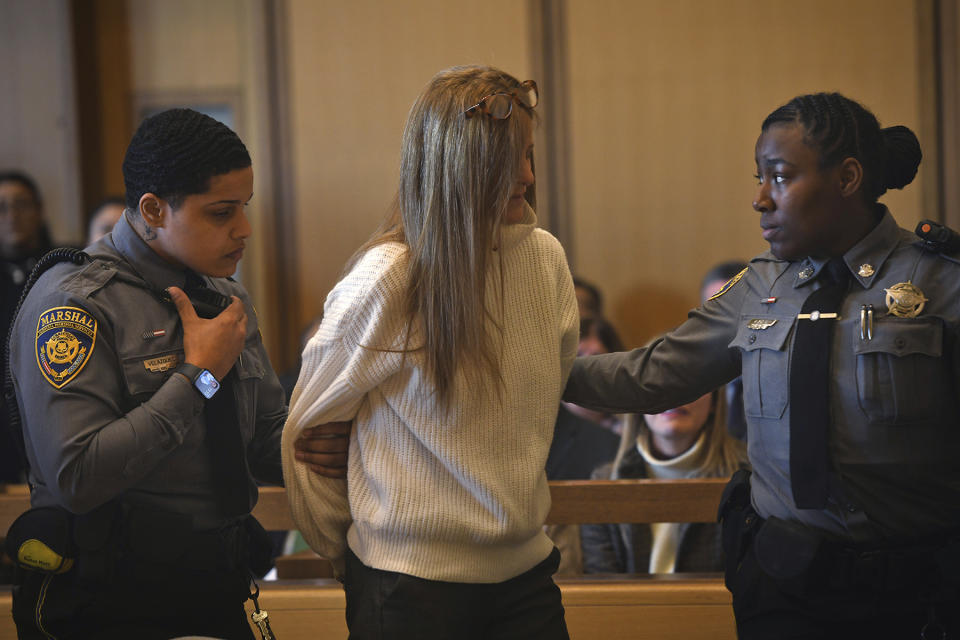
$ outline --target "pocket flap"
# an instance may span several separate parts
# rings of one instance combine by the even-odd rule
[[[856,354],[877,353],[887,353],[900,357],[912,354],[919,354],[935,357],[942,356],[943,326],[941,320],[933,316],[920,318],[880,318],[875,320],[873,325],[872,340],[862,340],[858,331],[854,336],[854,350]]]
[[[254,378],[259,379],[264,376],[264,369],[259,359],[250,350],[245,349],[241,356],[235,364],[236,372],[240,380]]]
[[[184,354],[182,350],[175,350],[156,353],[125,357],[122,363],[124,379],[131,395],[146,393],[152,393],[159,389],[177,367],[183,362]]]
[[[796,320],[794,316],[746,315],[741,315],[738,331],[736,336],[729,346],[743,349],[745,351],[752,351],[758,349],[782,350],[784,346]]]

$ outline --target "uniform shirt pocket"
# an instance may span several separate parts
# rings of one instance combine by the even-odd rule
[[[872,339],[864,340],[857,331],[854,338],[859,405],[872,424],[906,424],[927,421],[938,417],[944,398],[950,395],[949,382],[951,378],[942,359],[943,339],[943,322],[933,316],[920,318],[880,318],[874,321]]]
[[[125,356],[122,361],[123,375],[129,394],[139,402],[143,402],[154,394],[164,383],[184,359],[184,354],[182,350],[169,350],[153,353]]]
[[[740,349],[742,353],[742,365],[744,408],[747,416],[775,419],[781,418],[788,402],[789,394],[788,378],[790,362],[790,354],[786,346],[796,320],[792,315],[788,317],[767,315],[742,315],[737,334],[729,346]]]

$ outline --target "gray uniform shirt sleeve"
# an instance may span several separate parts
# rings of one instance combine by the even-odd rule
[[[689,313],[687,322],[646,347],[624,352],[577,358],[563,396],[564,400],[594,409],[616,412],[658,413],[692,401],[737,377],[741,368],[740,350],[729,346],[736,336],[742,302],[750,291],[749,272],[725,292]]]
[[[18,317],[10,350],[12,371],[25,430],[25,440],[31,467],[31,482],[43,484],[62,506],[75,513],[85,513],[117,496],[154,470],[183,439],[188,430],[200,423],[198,419],[203,409],[203,400],[184,376],[172,375],[149,397],[133,408],[120,406],[127,391],[114,346],[112,331],[93,301],[57,290],[42,292],[40,281]],[[43,376],[37,361],[35,335],[39,314],[54,307],[74,307],[82,309],[97,320],[97,337],[87,362],[72,380],[58,390]]]

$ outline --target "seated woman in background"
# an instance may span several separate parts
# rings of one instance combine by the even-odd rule
[[[747,462],[745,445],[729,435],[725,422],[727,413],[724,396],[721,390],[703,396],[693,402],[659,414],[628,417],[623,431],[617,456],[613,463],[599,467],[592,476],[596,479],[676,479],[706,477],[728,477]],[[622,523],[582,525],[581,529],[584,569],[585,573],[636,573],[719,572],[723,570],[720,525],[716,523],[666,523],[638,524]]]

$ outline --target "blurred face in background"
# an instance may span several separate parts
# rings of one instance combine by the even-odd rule
[[[654,453],[665,460],[682,454],[695,444],[710,415],[713,402],[713,393],[708,393],[695,401],[658,414],[646,414],[644,419],[650,432],[651,443]]]
[[[577,354],[579,356],[585,356],[609,353],[609,351],[602,341],[597,335],[595,331],[591,331],[590,333],[582,337],[579,343]]]
[[[0,253],[3,257],[12,259],[28,253],[39,245],[43,218],[40,203],[36,201],[30,189],[18,181],[8,180],[0,183]]]
[[[95,213],[91,219],[88,231],[88,244],[92,243],[111,232],[113,227],[123,214],[124,210],[124,206],[119,204],[106,204],[99,208]]]

